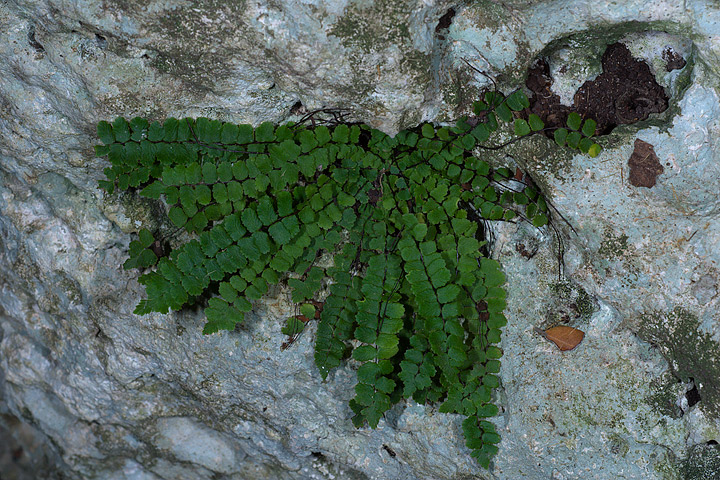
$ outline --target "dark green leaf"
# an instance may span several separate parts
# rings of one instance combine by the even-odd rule
[[[262,122],[255,130],[255,140],[259,142],[272,142],[275,138],[275,127],[272,123],[268,122]]]
[[[568,115],[567,121],[567,125],[569,129],[574,130],[579,130],[581,125],[582,120],[581,116],[577,113],[573,112]]]
[[[131,133],[129,125],[125,119],[121,117],[117,117],[113,122],[112,129],[116,142],[124,143],[130,140]]]
[[[421,129],[423,137],[428,138],[434,138],[435,134],[435,130],[431,124],[423,124],[422,129]]]
[[[538,131],[542,130],[545,126],[543,121],[542,121],[538,115],[534,114],[530,114],[528,120],[529,125],[533,132],[534,131]]]
[[[484,418],[496,416],[498,412],[498,407],[492,404],[487,404],[477,409],[477,416],[480,417],[486,417]]]
[[[163,140],[165,134],[164,130],[162,126],[159,122],[155,121],[150,124],[148,128],[147,139],[151,142],[159,142]]]
[[[590,137],[594,135],[596,131],[596,128],[597,124],[595,120],[591,119],[587,119],[584,123],[582,128],[582,132],[586,137]]]
[[[217,183],[213,185],[212,194],[215,201],[221,204],[227,202],[228,198],[228,194],[227,187],[222,183]]]
[[[578,145],[579,150],[583,153],[587,153],[589,152],[589,148],[593,145],[593,143],[591,139],[586,137],[583,137],[580,141]]]
[[[249,208],[243,210],[241,214],[242,223],[250,232],[254,232],[258,230],[262,225],[262,223],[253,209]]]
[[[352,357],[356,360],[362,362],[375,359],[376,357],[377,351],[375,347],[369,345],[366,345],[355,348],[353,351]]]
[[[97,126],[97,133],[98,137],[105,145],[109,145],[116,141],[114,136],[111,124],[105,121],[100,121]]]
[[[202,166],[203,183],[210,184],[217,182],[217,169],[216,165],[210,162],[205,162]]]
[[[228,162],[224,162],[217,165],[217,177],[220,182],[228,182],[233,179],[232,165]]]
[[[490,133],[487,127],[484,123],[479,123],[471,132],[473,136],[477,139],[478,143],[484,143],[489,137]]]
[[[283,334],[290,336],[294,336],[300,334],[304,330],[305,324],[301,320],[296,317],[292,317],[287,320],[285,326],[283,326],[281,330]]]
[[[150,232],[146,229],[141,229],[139,232],[139,241],[142,247],[146,248],[153,244],[155,240],[154,239],[152,233]]]
[[[140,195],[150,198],[157,199],[163,194],[165,193],[166,188],[164,184],[160,181],[156,181],[147,186],[142,190],[141,189]]]
[[[139,142],[143,139],[145,134],[148,127],[148,122],[146,119],[139,117],[134,117],[129,123],[132,132],[131,137],[132,141]]]
[[[332,134],[332,139],[337,143],[347,143],[349,139],[349,129],[347,125],[341,124],[335,127]]]
[[[189,118],[185,118],[180,120],[178,124],[177,135],[176,139],[180,142],[185,142],[190,138],[191,132],[190,127],[194,121]]]
[[[472,150],[475,146],[475,138],[471,135],[464,135],[461,139],[461,143],[463,148],[467,150]]]
[[[568,133],[567,139],[567,143],[569,147],[574,148],[578,148],[579,143],[581,138],[581,136],[580,132],[575,131]]]
[[[163,130],[164,134],[163,137],[163,141],[168,142],[172,142],[176,141],[178,133],[179,122],[177,119],[170,117],[172,118],[167,118],[163,124]]]
[[[541,213],[536,215],[532,218],[532,222],[534,226],[538,228],[543,226],[547,224],[548,222],[546,215]]]
[[[319,146],[325,145],[327,143],[331,140],[331,136],[328,127],[322,125],[315,128],[315,136],[317,140]]]
[[[529,100],[525,94],[521,90],[517,90],[510,95],[506,98],[506,102],[509,108],[514,111],[520,111],[524,109],[529,107]]]
[[[496,107],[495,111],[498,117],[505,122],[509,122],[513,119],[511,110],[508,107],[506,103],[503,103]]]
[[[561,147],[564,147],[568,134],[568,130],[564,128],[558,128],[554,133],[554,139],[557,145]]]
[[[221,132],[221,137],[220,139],[223,144],[232,144],[236,143],[239,131],[239,126],[229,123],[224,123]]]
[[[278,245],[282,245],[290,241],[291,235],[285,227],[281,222],[277,222],[269,227],[268,230],[269,234]]]
[[[176,206],[172,208],[171,207],[168,217],[176,226],[180,227],[184,226],[187,221],[187,215],[184,213],[182,207]]]
[[[524,136],[530,134],[531,129],[527,122],[523,119],[516,119],[514,124],[515,134],[519,136]]]
[[[247,124],[238,124],[238,129],[237,144],[248,144],[254,142],[254,130],[252,126]]]
[[[473,103],[473,111],[474,115],[478,116],[484,111],[488,110],[488,105],[482,101],[476,101],[474,102]]]

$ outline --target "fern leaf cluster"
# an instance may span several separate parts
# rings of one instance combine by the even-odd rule
[[[499,411],[492,401],[492,390],[499,385],[501,328],[506,325],[504,275],[498,262],[482,255],[484,241],[476,220],[510,220],[521,217],[540,227],[548,222],[548,207],[535,188],[512,180],[510,169],[494,169],[475,154],[503,123],[514,122],[514,131],[522,137],[545,129],[539,117],[518,118],[530,103],[520,91],[506,97],[492,92],[475,105],[475,117],[461,119],[456,126],[437,128],[428,124],[390,136],[364,125],[309,126],[298,124],[237,125],[204,118],[167,119],[163,124],[138,118],[98,123],[98,154],[111,162],[99,186],[110,192],[136,189],[142,197],[165,200],[170,222],[190,233],[194,238],[161,258],[153,247],[160,239],[144,228],[130,245],[130,257],[124,268],[146,268],[139,281],[146,287],[147,298],[141,301],[134,313],[167,312],[200,302],[207,316],[204,334],[233,329],[271,285],[285,282],[304,315],[313,319],[324,279],[330,279],[319,316],[314,359],[323,378],[350,356],[358,363],[356,393],[351,403],[354,425],[376,427],[385,412],[404,397],[423,403],[440,403],[440,411],[464,415],[463,429],[468,447],[481,465],[487,468],[501,438],[487,419]],[[556,133],[556,141],[595,155],[600,147],[582,142],[594,134],[587,122],[581,130],[573,116],[571,131]],[[324,253],[333,254],[333,265],[324,269],[315,262]],[[298,319],[287,329],[296,331]]]

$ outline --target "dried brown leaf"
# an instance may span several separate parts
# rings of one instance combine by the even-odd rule
[[[584,338],[584,332],[575,328],[567,326],[556,326],[543,331],[538,328],[533,329],[547,340],[552,342],[562,351],[568,351],[574,349]]]

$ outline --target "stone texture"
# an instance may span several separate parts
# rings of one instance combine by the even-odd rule
[[[720,251],[718,144],[719,138],[720,10],[713,0],[601,2],[579,0],[480,2],[465,6],[448,1],[183,1],[13,0],[0,4],[0,330],[0,410],[3,428],[26,450],[44,452],[35,466],[0,446],[0,461],[16,466],[17,478],[178,479],[228,478],[459,479],[663,479],[708,478],[717,471],[720,434],[718,266]],[[509,303],[497,424],[503,439],[490,474],[479,469],[464,446],[459,417],[441,414],[433,407],[401,403],[373,431],[353,429],[347,404],[355,381],[353,365],[344,365],[322,382],[312,362],[313,327],[282,352],[281,322],[291,310],[286,290],[275,290],[238,331],[202,337],[203,315],[195,311],[137,317],[131,313],[142,294],[137,275],[121,269],[133,231],[160,226],[158,207],[127,196],[106,196],[95,188],[105,165],[92,155],[97,120],[139,115],[156,119],[202,115],[239,122],[284,121],[310,108],[351,107],[352,118],[392,132],[423,120],[450,121],[462,113],[491,80],[467,67],[463,59],[498,82],[504,92],[521,86],[527,69],[541,54],[548,61],[556,94],[570,102],[578,86],[598,75],[605,45],[623,42],[637,59],[645,59],[670,98],[668,110],[602,137],[603,153],[595,159],[554,149],[543,137],[514,144],[497,159],[507,164],[510,155],[540,183],[558,212],[553,229],[537,231],[525,225],[497,225],[494,254],[507,268]],[[651,189],[632,186],[627,166],[636,138],[653,145],[664,171]],[[533,332],[562,322],[585,331],[584,341],[571,352],[560,352]],[[686,67],[669,71],[663,53],[668,47],[686,59]],[[439,20],[452,6],[456,12],[449,27],[436,31]],[[694,387],[701,400],[691,406],[687,395]],[[556,255],[561,241],[565,252],[561,263]]]

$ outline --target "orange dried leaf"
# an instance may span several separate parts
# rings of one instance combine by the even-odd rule
[[[556,326],[543,331],[535,327],[535,331],[547,340],[552,342],[562,351],[568,351],[574,349],[584,338],[584,332],[575,328],[567,326]]]

